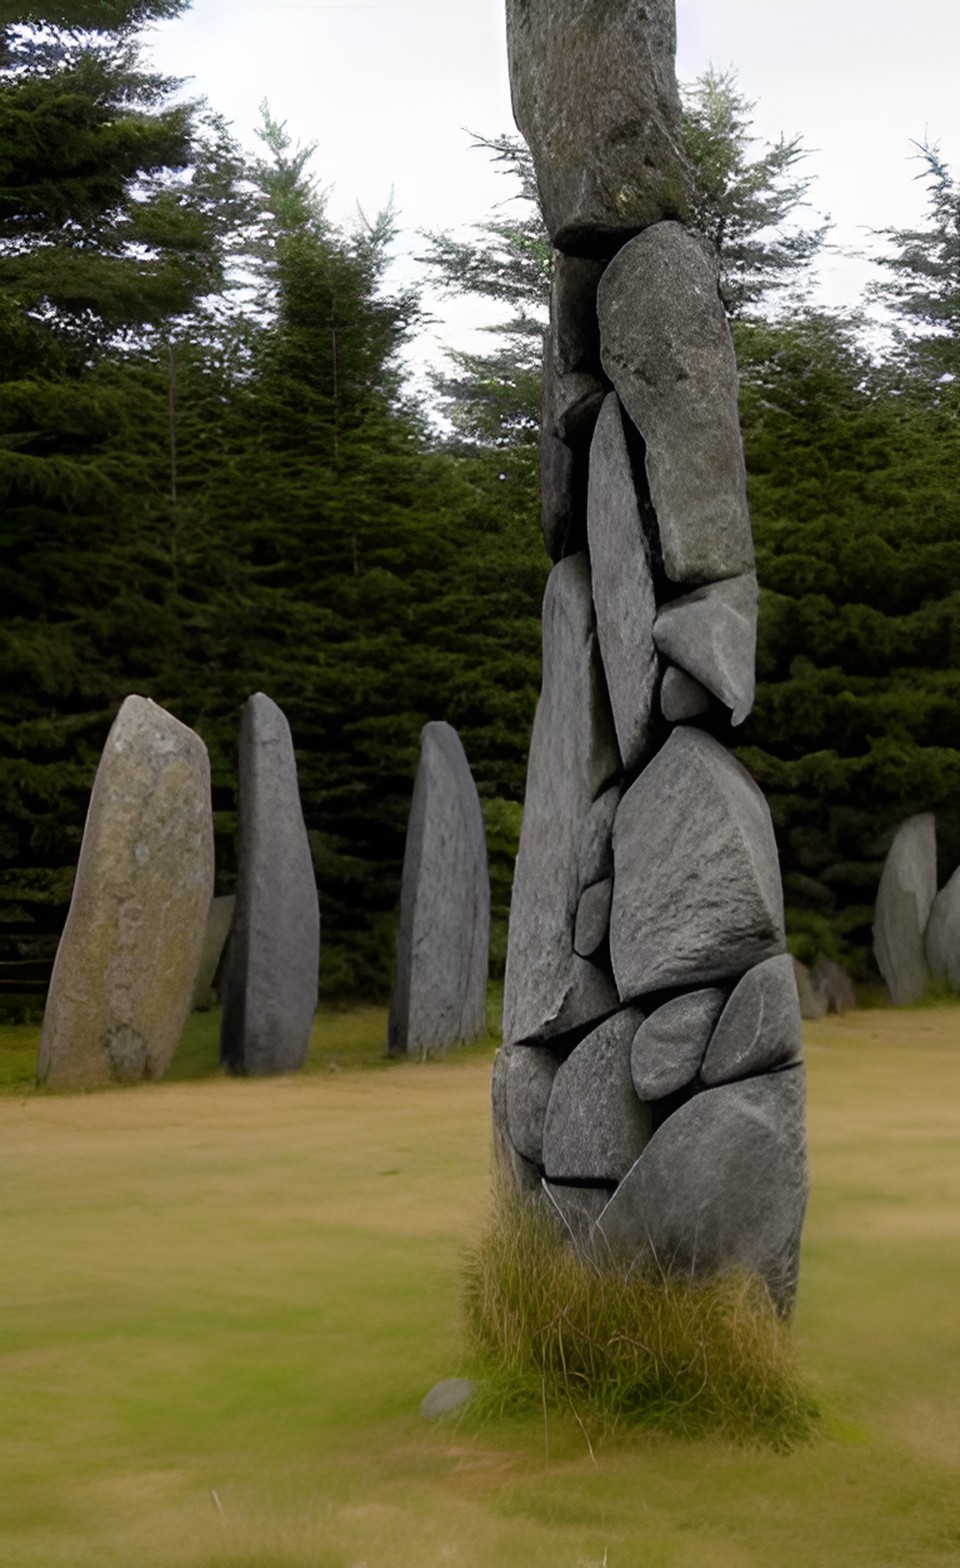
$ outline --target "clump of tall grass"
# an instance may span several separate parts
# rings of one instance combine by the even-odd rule
[[[495,1186],[488,1228],[464,1263],[463,1298],[468,1337],[481,1385],[473,1407],[477,1414],[505,1414],[538,1408],[571,1411],[587,1432],[606,1438],[632,1427],[653,1427],[677,1436],[712,1435],[786,1449],[811,1434],[817,1410],[797,1371],[788,1330],[759,1279],[733,1272],[701,1282],[661,1271],[632,1269],[580,1256],[547,1208]]]

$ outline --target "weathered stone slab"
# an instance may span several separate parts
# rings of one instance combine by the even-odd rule
[[[515,1053],[526,1051],[531,1047],[501,1046],[495,1054],[491,1083],[491,1100],[494,1166],[511,1189],[527,1195],[540,1194],[541,1169],[539,1165],[525,1158],[513,1144],[508,1131],[507,1083],[511,1060]]]
[[[37,1068],[38,1080],[57,1087],[87,1087],[104,1082],[162,1078],[169,1065],[189,1014],[213,886],[213,836],[208,755],[201,738],[155,703],[136,695],[126,698],[109,733],[93,785],[70,908],[55,961],[42,1029]]]
[[[573,953],[574,924],[581,890],[578,867],[585,823],[594,801],[617,770],[618,755],[594,630],[590,573],[585,556],[580,554],[563,559],[549,575],[543,610],[543,683],[532,732],[523,819],[512,894],[504,991],[504,1041],[544,1038],[586,1025],[617,1007],[615,987],[603,971]]]
[[[821,957],[816,960],[810,972],[811,981],[821,999],[824,1012],[842,1014],[857,1007],[857,997],[855,984],[845,969],[833,960]],[[801,1015],[806,1016],[804,1012],[801,998]]]
[[[924,951],[925,931],[937,891],[937,871],[935,818],[930,812],[909,817],[898,829],[886,858],[877,893],[873,931],[875,957],[894,1004],[909,1005],[921,1000],[930,981]]]
[[[551,1205],[577,1249],[589,1254],[592,1244],[592,1234],[597,1220],[609,1201],[612,1194],[610,1186],[594,1186],[570,1185],[548,1181],[545,1177],[541,1185]]]
[[[585,888],[580,898],[577,909],[574,937],[574,949],[580,957],[589,958],[596,954],[606,939],[609,927],[609,916],[612,897],[613,880],[609,878]]]
[[[621,1000],[628,1001],[668,986],[696,986],[735,975],[785,949],[782,900],[776,846],[769,811],[760,790],[745,769],[716,740],[696,728],[677,727],[622,800],[613,828],[614,886],[610,928],[611,961]]]
[[[684,217],[687,208],[688,170],[681,147],[679,102],[674,71],[676,38],[673,0],[648,0],[643,6],[624,0],[507,0],[507,35],[514,116],[533,155],[546,225],[557,248],[578,255],[608,254],[629,234],[664,217]]]
[[[255,1076],[299,1070],[306,1058],[317,999],[320,932],[319,905],[310,849],[300,802],[295,755],[289,725],[280,708],[264,693],[255,693],[243,706],[239,738],[238,869],[235,917],[221,989],[221,1058],[231,1071]]]
[[[790,1313],[796,1292],[801,1230],[808,1188],[803,1070],[800,1066],[703,1091],[683,1105],[661,1125],[600,1216],[596,1232],[615,1256],[701,1278],[738,1266],[760,1275],[781,1312]]]
[[[713,1086],[798,1063],[802,1060],[803,1046],[800,1010],[792,959],[788,953],[764,961],[748,971],[734,988],[712,1035],[700,1071],[704,1085]]]
[[[648,542],[643,529],[617,395],[613,392],[606,398],[597,422],[590,453],[587,528],[598,636],[622,762],[628,773],[642,762],[649,745],[651,715],[659,671],[653,631],[657,613]]]
[[[194,987],[192,1009],[196,1011],[208,1010],[215,1005],[216,997],[214,983],[234,916],[235,895],[231,894],[213,898],[208,913],[200,962]]]
[[[818,986],[814,983],[811,969],[794,957],[792,960],[801,1018],[805,1020],[818,1020],[826,1016],[827,1006]]]
[[[643,1016],[637,1008],[626,1008],[594,1029],[573,1051],[557,1071],[546,1112],[543,1135],[543,1161],[547,1177],[555,1181],[615,1182],[624,1176],[652,1135],[651,1110],[636,1097],[630,1070],[630,1048]]]
[[[425,1054],[477,1038],[486,1032],[486,997],[490,920],[490,891],[483,815],[477,791],[459,736],[449,724],[433,721],[424,727],[408,826],[403,869],[395,971],[388,1023],[389,1054]]]
[[[513,1146],[527,1160],[539,1166],[543,1163],[542,1139],[546,1110],[560,1061],[548,1047],[522,1046],[512,1050],[506,1058],[505,1100],[507,1129]]]
[[[733,726],[742,723],[752,709],[755,689],[755,661],[758,593],[756,575],[752,572],[704,586],[663,606],[653,626],[653,639],[659,652],[686,671],[730,709]]]
[[[670,664],[664,673],[661,685],[660,702],[663,716],[670,723],[684,722],[698,717],[709,711],[710,696],[703,686],[685,671]]]
[[[925,954],[932,978],[940,984],[947,984],[955,991],[960,992],[960,868],[958,868],[941,891],[936,896],[932,905],[925,935]]]
[[[603,366],[646,445],[646,473],[659,527],[663,566],[671,581],[700,585],[752,571],[754,561],[738,415],[736,364],[729,329],[717,288],[717,264],[706,243],[677,223],[659,223],[625,244],[605,271],[598,292]]]
[[[692,1082],[698,1075],[711,1035],[725,1003],[725,993],[717,987],[690,992],[671,1000],[647,1016],[634,1037],[631,1052],[631,1071],[636,1094],[644,1101],[653,1101],[672,1095]]]

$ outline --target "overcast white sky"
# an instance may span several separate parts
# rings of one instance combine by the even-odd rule
[[[402,230],[399,253],[417,251],[416,229],[458,227],[483,218],[509,189],[463,129],[490,135],[513,129],[507,78],[502,0],[290,0],[195,0],[190,13],[153,31],[152,54],[161,70],[193,78],[192,87],[230,120],[240,140],[251,145],[263,98],[297,140],[318,143],[315,168],[323,184],[332,186],[330,215],[349,222],[359,204],[372,213],[393,194]],[[756,101],[755,126],[763,138],[800,133],[812,153],[806,169],[818,178],[810,199],[835,220],[834,242],[850,247],[865,245],[867,228],[908,224],[920,218],[924,202],[910,141],[931,137],[960,174],[960,0],[678,0],[678,77],[692,80],[710,64],[736,67],[743,90]],[[821,265],[825,298],[854,302],[865,273],[863,267],[841,262]],[[438,332],[448,340],[463,341],[467,317],[455,313]]]

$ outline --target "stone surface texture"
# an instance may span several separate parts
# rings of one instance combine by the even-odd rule
[[[744,721],[752,709],[755,689],[755,660],[758,588],[755,573],[751,572],[702,587],[665,605],[654,622],[653,637],[659,652],[694,678],[731,710],[731,722],[735,727]]]
[[[721,744],[700,730],[679,726],[623,798],[614,825],[614,887],[610,931],[611,961],[621,1000],[628,1001],[665,987],[698,985],[730,977],[785,949],[782,897],[775,840],[767,804],[752,778]]]
[[[636,1093],[643,1101],[654,1101],[674,1094],[696,1079],[713,1030],[725,1003],[725,993],[716,987],[684,993],[664,1004],[648,1015],[637,1031],[631,1048],[631,1071]]]
[[[585,256],[609,253],[626,236],[663,217],[684,217],[688,202],[689,172],[681,146],[679,101],[673,65],[676,43],[674,0],[584,0],[507,0],[507,36],[514,115],[534,159],[544,218],[552,240],[559,250]]]
[[[37,1069],[38,1079],[55,1087],[84,1088],[108,1082],[161,1078],[168,1069],[190,1010],[213,888],[214,864],[209,762],[204,744],[195,733],[149,699],[127,696],[109,733],[93,785],[70,908],[55,961],[43,1023]]]
[[[507,1130],[514,1147],[524,1158],[537,1165],[543,1164],[543,1130],[546,1110],[560,1061],[548,1047],[522,1046],[511,1051],[506,1059],[506,1116]]]
[[[578,903],[574,935],[574,950],[580,957],[589,958],[594,956],[607,938],[613,885],[611,877],[585,888]]]
[[[306,1058],[317,999],[320,937],[319,905],[311,855],[299,797],[296,762],[289,725],[281,709],[265,693],[255,693],[243,706],[239,738],[238,869],[235,917],[222,983],[221,1058],[231,1071],[252,1076],[299,1070]]]
[[[924,949],[925,932],[937,891],[937,864],[935,818],[930,812],[909,817],[898,829],[886,858],[877,893],[873,931],[875,957],[893,1002],[898,1005],[910,1005],[922,999],[930,980]]]
[[[602,1017],[617,1006],[616,990],[607,974],[575,955],[572,942],[580,893],[578,853],[592,804],[617,772],[618,755],[595,635],[589,567],[580,553],[558,563],[549,575],[543,609],[543,678],[530,747],[523,819],[512,894],[504,990],[503,1039],[508,1043],[562,1033]]]
[[[622,794],[619,785],[604,791],[593,803],[586,814],[581,830],[578,851],[578,884],[583,888],[612,877],[613,869],[612,834],[613,825]]]
[[[587,529],[598,637],[622,763],[627,772],[635,770],[649,749],[651,718],[659,672],[654,633],[657,610],[648,543],[642,523],[618,399],[613,392],[607,396],[598,419],[590,451]]]
[[[589,1034],[573,1051],[557,1071],[547,1107],[543,1133],[543,1162],[547,1178],[553,1181],[617,1182],[626,1174],[652,1135],[651,1110],[636,1096],[630,1070],[631,1043],[644,1015],[634,1008],[627,1008],[611,1017]]]
[[[600,1216],[596,1230],[613,1255],[703,1277],[737,1265],[760,1275],[782,1314],[790,1313],[796,1291],[800,1238],[808,1187],[805,1130],[805,1089],[803,1068],[797,1067],[706,1090],[685,1103],[659,1128]]]
[[[606,269],[598,291],[603,366],[646,446],[646,475],[658,522],[663,566],[668,577],[677,584],[704,584],[752,571],[754,559],[738,413],[736,364],[729,328],[717,288],[717,264],[705,243],[678,223],[660,223],[626,243]]]
[[[235,895],[231,894],[212,898],[208,914],[200,962],[195,983],[191,1008],[198,1011],[208,1010],[215,1005],[216,997],[214,985],[234,916]]]
[[[490,892],[484,824],[478,793],[458,734],[448,723],[430,722],[424,727],[408,826],[403,867],[395,972],[388,1024],[388,1047],[391,1054],[429,1054],[485,1034],[490,918]]]
[[[946,984],[960,994],[960,869],[959,867],[934,899],[925,932],[925,954],[932,978],[939,984]]]
[[[552,1182],[544,1178],[542,1187],[551,1205],[577,1249],[588,1255],[591,1249],[593,1232],[596,1222],[606,1206],[612,1194],[610,1186],[575,1185]]]
[[[664,672],[661,687],[660,698],[662,715],[671,723],[685,722],[707,713],[710,707],[710,695],[703,686],[684,670],[671,665]]]
[[[526,1046],[515,1047],[501,1046],[495,1054],[491,1083],[491,1102],[494,1162],[498,1174],[514,1191],[539,1198],[542,1194],[540,1183],[542,1172],[539,1164],[527,1159],[514,1145],[508,1130],[507,1084],[513,1055],[531,1048]]]
[[[747,972],[734,988],[714,1030],[700,1070],[703,1083],[710,1087],[799,1063],[802,1059],[802,1032],[799,1002],[792,958],[787,953],[764,961]]]

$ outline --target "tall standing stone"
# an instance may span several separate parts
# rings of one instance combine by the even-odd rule
[[[161,1078],[168,1068],[189,1013],[213,887],[214,865],[209,763],[205,746],[195,733],[151,701],[136,695],[126,698],[108,736],[94,782],[70,908],[54,967],[41,1036],[37,1078],[55,1087],[88,1087],[108,1082]]]
[[[930,980],[924,952],[924,937],[937,890],[937,865],[935,819],[929,812],[908,818],[898,829],[886,858],[877,893],[873,931],[875,956],[893,1002],[898,1005],[910,1005],[922,999]]]
[[[433,721],[424,727],[407,833],[403,871],[395,973],[388,1025],[388,1046],[391,1054],[429,1053],[484,1035],[490,916],[490,893],[484,824],[479,797],[460,738],[449,724]]]
[[[221,1059],[235,1073],[261,1075],[298,1070],[306,1058],[317,998],[320,933],[319,905],[310,849],[299,796],[296,763],[289,725],[281,709],[264,693],[251,695],[242,712],[239,747],[239,843],[236,909],[222,984]]]

